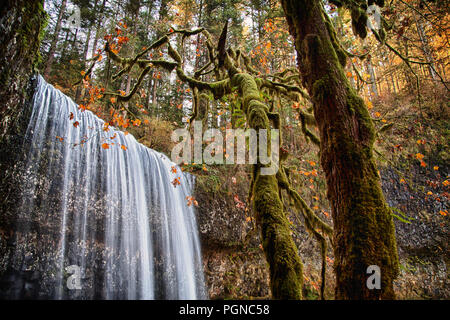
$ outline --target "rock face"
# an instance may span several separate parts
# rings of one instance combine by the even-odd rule
[[[199,203],[197,220],[201,239],[204,270],[210,299],[235,298],[256,298],[261,299],[270,298],[270,286],[268,266],[259,244],[258,232],[251,229],[251,224],[246,221],[251,213],[237,207],[232,195],[238,194],[239,199],[245,199],[247,183],[243,181],[234,189],[220,178],[213,175],[199,178],[196,185],[196,197]],[[398,299],[448,299],[450,295],[448,275],[449,261],[448,235],[449,231],[448,220],[439,214],[440,208],[444,209],[445,199],[438,201],[431,197],[424,199],[422,188],[431,177],[420,171],[414,172],[414,182],[420,190],[413,190],[398,182],[401,178],[390,168],[380,169],[382,178],[382,187],[389,205],[402,211],[405,215],[404,220],[412,223],[407,223],[395,218],[396,233],[401,266],[400,276],[395,282],[395,288]],[[321,260],[317,242],[300,226],[293,235],[304,264],[304,298],[309,299],[318,299],[317,289],[320,285],[320,276]],[[327,269],[327,286],[325,294],[328,299],[333,299],[334,295],[333,252],[328,248]],[[402,217],[400,213],[393,211],[396,215]],[[444,190],[434,190],[438,193]]]
[[[448,274],[450,253],[449,246],[449,227],[448,216],[441,216],[440,211],[448,208],[448,191],[439,183],[435,183],[438,179],[439,172],[430,172],[417,165],[411,173],[411,185],[399,183],[401,179],[393,169],[389,168],[381,170],[382,187],[389,205],[402,211],[394,210],[394,214],[401,216],[402,212],[408,223],[395,218],[396,234],[401,268],[399,277],[395,282],[397,297],[401,299],[448,299],[450,295],[450,290]],[[447,168],[440,168],[441,175],[447,176]],[[428,190],[432,190],[433,195],[426,195]],[[438,194],[447,195],[442,197]]]
[[[243,298],[270,298],[268,265],[265,260],[263,251],[259,246],[259,238],[250,219],[252,210],[236,206],[237,200],[246,198],[246,191],[222,180],[219,176],[213,173],[207,176],[198,177],[195,186],[195,196],[199,203],[197,211],[197,221],[201,242],[205,279],[210,299]],[[244,177],[241,185],[248,185]],[[245,176],[245,172],[241,172],[242,176]]]

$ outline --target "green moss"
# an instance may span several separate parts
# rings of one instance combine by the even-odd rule
[[[321,162],[327,178],[328,194],[333,213],[336,284],[336,299],[390,299],[395,297],[393,290],[393,281],[398,273],[398,260],[392,216],[381,191],[380,181],[373,157],[372,149],[375,136],[374,127],[367,109],[363,101],[351,87],[345,76],[339,50],[331,24],[327,24],[321,3],[313,1],[283,0],[282,4],[292,33],[295,38],[296,48],[301,59],[300,64],[305,75],[303,80],[313,98],[315,114],[321,133]],[[365,38],[367,16],[364,10],[365,1],[356,0],[343,0],[338,2],[352,11],[353,26],[356,34]],[[366,270],[369,265],[377,265],[381,268],[382,290],[368,290],[366,283],[367,277]]]
[[[302,273],[302,264],[291,236],[291,231],[286,217],[283,211],[283,206],[278,195],[278,184],[276,176],[258,175],[255,180],[253,194],[254,192],[254,208],[257,215],[256,219],[261,227],[261,233],[263,241],[263,248],[270,267],[271,287],[273,297],[279,299],[301,299],[302,295],[302,286],[303,282]]]
[[[274,299],[302,299],[302,264],[295,244],[292,238],[289,224],[284,212],[278,185],[278,181],[275,175],[260,175],[259,170],[261,165],[257,163],[254,167],[249,198],[253,197],[253,204],[256,215],[256,220],[261,229],[261,236],[264,253],[269,264],[272,295]],[[250,127],[256,130],[261,129],[270,129],[269,108],[262,100],[257,84],[252,76],[246,73],[234,73],[231,79],[231,86],[239,88],[241,94],[243,109],[247,116],[247,121]],[[270,114],[275,123],[278,115]],[[276,122],[275,126],[280,125]]]
[[[1,127],[0,142],[11,132],[22,129],[14,127],[16,122],[24,110],[23,105],[24,101],[28,99],[30,93],[25,91],[31,74],[36,71],[36,67],[40,60],[39,49],[40,43],[47,17],[42,5],[42,1],[7,1],[2,9],[2,13],[8,22],[1,26],[0,45],[0,50],[3,54],[2,59],[3,63],[0,69],[0,81],[3,85],[0,90],[0,94],[3,98],[3,104],[0,111]]]
[[[326,75],[320,79],[315,81],[313,85],[312,92],[312,96],[314,97],[315,101],[322,103],[328,94],[329,82],[329,77]]]

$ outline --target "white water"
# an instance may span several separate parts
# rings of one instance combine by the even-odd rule
[[[167,157],[138,143],[132,135],[125,135],[111,127],[108,133],[102,130],[104,122],[89,111],[81,112],[72,100],[39,77],[36,91],[33,100],[33,110],[26,136],[27,149],[22,202],[18,204],[18,221],[27,221],[26,232],[17,237],[15,250],[11,264],[17,265],[23,270],[36,270],[40,273],[38,295],[56,298],[107,299],[206,299],[199,241],[194,209],[187,206],[186,197],[191,195],[192,181],[177,168],[177,173],[170,172],[173,164]],[[64,271],[70,264],[81,268],[81,290],[71,290],[67,288],[68,273]],[[175,188],[171,183],[175,177],[180,177],[181,184]],[[106,141],[111,146],[105,150],[100,146]],[[86,144],[75,146],[84,138],[88,138]],[[72,125],[74,121],[80,122],[77,128]],[[75,118],[70,122],[69,117],[72,112]],[[122,150],[120,145],[126,146],[127,150]],[[110,139],[116,133],[116,139]],[[57,137],[63,137],[62,143]]]

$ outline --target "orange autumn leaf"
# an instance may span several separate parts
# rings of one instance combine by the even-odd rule
[[[73,124],[73,125],[76,129],[79,125],[79,122],[77,121],[76,120]]]
[[[424,157],[424,155],[420,153],[416,153],[416,155],[415,155],[418,160],[422,160]]]
[[[109,149],[109,144],[107,143],[103,143],[102,146],[103,149]]]
[[[122,148],[125,152],[127,149],[127,147],[125,145],[121,145],[121,150]]]
[[[116,103],[117,99],[113,97],[110,99],[111,103],[114,103],[112,104]]]
[[[178,187],[176,186],[181,184],[180,181],[180,177],[175,178],[172,182],[171,182],[175,188]]]
[[[74,115],[72,111],[69,116],[69,119],[72,120],[74,119]]]

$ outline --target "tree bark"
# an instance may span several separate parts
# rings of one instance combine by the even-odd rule
[[[41,38],[46,15],[43,6],[43,1],[9,0],[3,2],[0,8],[0,16],[4,22],[0,25],[0,84],[0,98],[2,102],[0,106],[0,146],[7,146],[16,145],[5,142],[11,139],[21,139],[24,134],[23,130],[27,128],[27,122],[22,124],[21,120],[27,117],[20,117],[30,109],[25,107],[25,101],[31,98],[29,90],[31,74],[35,71],[40,58],[39,51]],[[5,161],[13,159],[10,148],[2,148],[0,154],[0,166]],[[17,140],[17,144],[22,143]]]
[[[321,142],[320,146],[321,164],[326,175],[328,193],[334,224],[334,245],[336,282],[335,299],[394,299],[393,280],[398,276],[398,257],[395,238],[395,232],[391,212],[384,198],[381,188],[380,179],[373,156],[373,145],[375,138],[374,126],[366,106],[349,83],[344,73],[345,55],[336,42],[335,33],[320,1],[310,0],[281,0],[291,34],[295,40],[295,46],[298,53],[298,65],[303,77],[303,83],[313,100],[314,112],[319,129]],[[369,289],[367,285],[368,276],[367,268],[372,265],[377,265],[381,271],[381,289]]]
[[[106,0],[103,0],[99,13],[99,15],[97,18],[98,20],[96,30],[91,57],[91,58],[95,56],[96,54],[97,49],[97,45],[100,35],[100,33],[101,25],[104,13],[105,3],[106,5]]]
[[[417,29],[422,45],[422,50],[425,56],[426,60],[429,64],[427,67],[431,77],[434,80],[438,79],[437,78],[436,72],[434,66],[435,65],[433,56],[432,55],[429,44],[429,41],[420,18],[418,20],[415,14],[413,12],[413,16],[416,24]]]
[[[254,168],[253,176],[253,204],[256,215],[256,220],[261,232],[262,246],[269,266],[271,291],[273,299],[301,299],[303,282],[302,265],[297,248],[292,238],[289,224],[279,194],[279,184],[276,175],[260,175],[261,164],[257,164]],[[231,84],[239,88],[244,102],[243,109],[247,115],[247,119],[250,127],[258,132],[261,129],[270,130],[270,124],[267,113],[269,109],[261,100],[257,85],[253,77],[245,73],[231,74]]]

